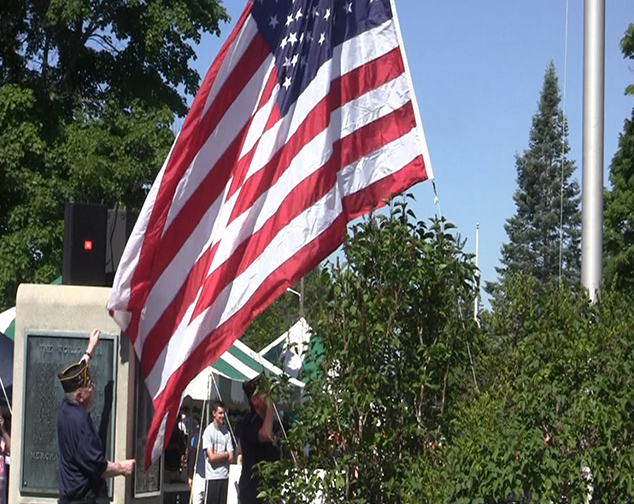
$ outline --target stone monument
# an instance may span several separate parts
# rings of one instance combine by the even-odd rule
[[[102,332],[99,344],[90,362],[91,373],[96,385],[91,413],[109,460],[137,459],[137,466],[132,478],[117,477],[108,481],[108,495],[110,502],[120,504],[133,503],[156,504],[162,502],[162,470],[160,462],[144,472],[143,465],[145,438],[152,413],[150,398],[137,373],[137,363],[131,343],[109,316],[105,308],[110,289],[103,287],[25,284],[20,286],[17,297],[14,360],[12,442],[9,500],[12,504],[56,503],[58,494],[57,414],[64,393],[56,375],[66,366],[78,361],[84,353],[91,329],[98,326]]]

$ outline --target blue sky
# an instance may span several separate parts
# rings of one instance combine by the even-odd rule
[[[554,61],[559,79],[562,98],[564,94],[564,71],[566,66],[565,112],[569,122],[571,151],[569,156],[577,165],[576,179],[581,183],[583,62],[583,0],[570,1],[568,8],[568,57],[565,66],[566,0],[445,0],[439,1],[395,0],[405,46],[438,189],[440,209],[445,217],[456,225],[462,236],[468,239],[466,250],[475,252],[475,223],[480,222],[480,266],[484,281],[497,278],[494,268],[499,262],[501,245],[507,240],[503,222],[516,211],[512,197],[516,187],[515,155],[527,148],[532,116],[536,111],[545,71],[550,61]],[[634,81],[634,63],[624,60],[618,45],[629,23],[634,22],[634,2],[630,0],[606,0],[605,109],[605,181],[625,118],[631,115],[634,98],[624,96],[624,88]],[[203,76],[244,8],[244,0],[225,0],[224,4],[232,19],[232,23],[223,25],[221,38],[205,36],[199,47],[194,65]],[[425,219],[436,214],[431,183],[425,182],[411,189],[417,199],[414,209],[418,217]]]

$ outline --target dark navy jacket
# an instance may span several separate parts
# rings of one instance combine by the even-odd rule
[[[81,406],[71,402],[64,398],[58,414],[58,439],[60,455],[59,462],[59,481],[60,497],[65,497],[70,500],[85,499],[97,499],[105,488],[105,481],[101,476],[107,467],[107,460],[99,436],[88,412]]]
[[[257,504],[261,502],[257,497],[260,479],[256,469],[254,466],[260,462],[265,461],[275,461],[280,459],[280,451],[278,447],[270,442],[259,442],[259,432],[262,427],[264,421],[252,407],[242,420],[240,435],[240,439],[242,454],[242,465],[241,476],[239,482],[239,499],[241,504]]]

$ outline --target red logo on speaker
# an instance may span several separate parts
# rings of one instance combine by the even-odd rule
[[[92,247],[93,245],[92,241],[88,240],[85,240],[84,245],[84,249],[87,251],[92,251]]]

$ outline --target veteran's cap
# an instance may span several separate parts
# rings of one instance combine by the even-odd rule
[[[82,387],[86,386],[90,381],[90,374],[87,362],[83,360],[73,364],[64,369],[58,376],[65,393],[73,392]]]

